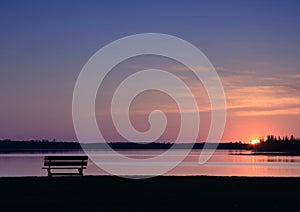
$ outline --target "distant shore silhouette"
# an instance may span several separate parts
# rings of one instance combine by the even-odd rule
[[[81,144],[78,142],[67,142],[52,140],[53,141],[45,140],[31,140],[17,141],[6,139],[4,140],[0,140],[0,152],[38,152],[61,151],[73,151],[85,149],[96,150],[103,150],[107,149],[107,144],[113,149],[118,150],[142,150],[165,149],[170,149],[173,145],[173,143],[167,142],[154,142],[145,144],[126,142],[122,142],[96,143],[87,143]],[[212,143],[207,143],[201,142],[193,144],[193,149],[203,149],[204,145],[208,149],[214,148],[228,150],[252,150],[252,154],[266,154],[289,155],[300,155],[300,139],[293,138],[295,136],[285,137],[278,137],[271,135],[269,135],[266,140],[260,140],[260,142],[254,145],[240,142]],[[180,143],[176,145],[175,149],[183,149],[190,148],[191,144],[187,143]]]
[[[67,151],[82,150],[83,145],[85,149],[98,150],[107,149],[107,145],[103,143],[91,143],[81,144],[77,142],[69,142],[41,140],[17,141],[10,140],[6,139],[7,140],[0,140],[0,152],[14,152],[39,151],[43,152],[52,151]],[[126,150],[130,149],[135,150],[161,149],[168,149],[172,147],[173,143],[162,143],[156,142],[145,144],[134,143],[128,142],[111,142],[107,144],[112,148],[118,150]],[[240,142],[229,142],[220,144],[212,143],[207,143],[206,148],[213,148],[217,146],[217,149],[235,149],[239,150],[246,149],[250,149],[249,144],[244,144]],[[184,143],[180,143],[175,147],[178,149],[185,149],[190,147],[190,144]],[[205,142],[194,144],[193,149],[203,149]]]
[[[292,135],[290,137],[286,136],[281,136],[283,137],[277,136],[279,137],[272,135],[268,135],[266,140],[264,141],[261,140],[259,144],[253,145],[253,149],[257,152],[262,152],[264,151],[271,152],[292,153],[300,153],[300,139],[296,138]]]

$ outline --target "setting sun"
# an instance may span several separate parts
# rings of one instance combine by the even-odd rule
[[[252,141],[251,139],[251,144],[254,145],[260,143],[260,140],[258,139],[253,139]]]

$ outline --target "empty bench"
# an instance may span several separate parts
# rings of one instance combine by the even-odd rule
[[[51,177],[55,175],[76,175],[83,176],[83,170],[87,168],[86,167],[88,162],[88,156],[45,156],[44,159],[44,167],[41,169],[47,169],[48,175],[48,177]],[[65,170],[64,172],[52,172],[52,170]],[[66,170],[76,170],[76,172],[72,172],[68,171],[68,173]]]

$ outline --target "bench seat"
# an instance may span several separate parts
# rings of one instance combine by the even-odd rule
[[[44,167],[42,167],[42,169],[46,169],[48,172],[48,177],[51,177],[55,175],[78,175],[83,176],[83,170],[86,169],[87,164],[88,160],[88,156],[60,156],[54,155],[56,156],[45,156],[44,161]],[[53,172],[50,170],[55,170],[53,169],[62,170],[68,170],[73,169],[78,171],[76,172]]]

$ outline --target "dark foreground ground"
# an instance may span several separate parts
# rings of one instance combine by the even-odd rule
[[[246,210],[260,211],[264,209],[268,211],[295,208],[294,210],[299,211],[300,205],[300,178],[281,178],[227,177],[159,177],[143,180],[133,180],[116,177],[86,177],[62,177],[50,178],[44,177],[12,178],[0,178],[0,211],[11,211],[15,209],[19,211],[134,211],[175,211],[203,211],[219,209],[222,211],[233,210],[237,211]]]

